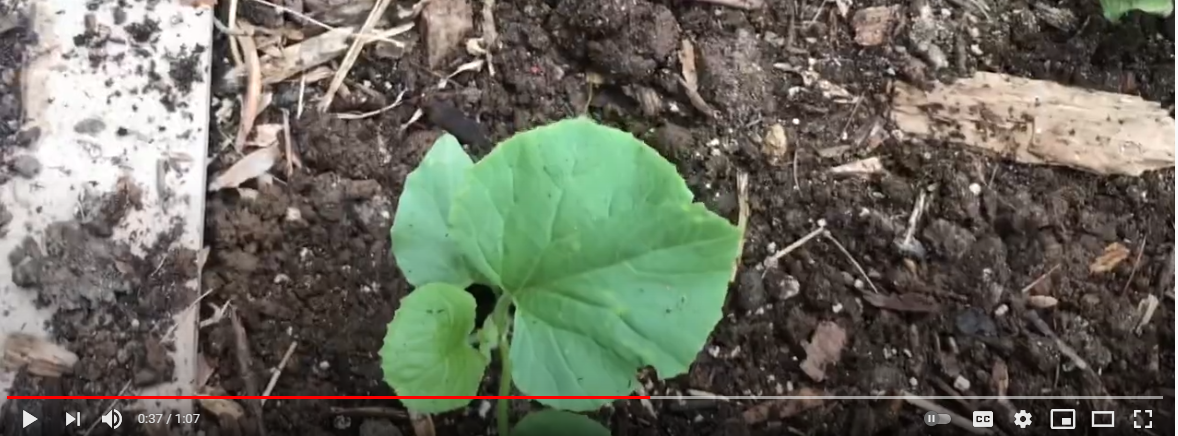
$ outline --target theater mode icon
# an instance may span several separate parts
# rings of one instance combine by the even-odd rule
[[[1115,411],[1091,411],[1091,427],[1096,428],[1115,428]]]

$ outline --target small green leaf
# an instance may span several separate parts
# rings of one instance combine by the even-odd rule
[[[483,326],[478,332],[478,348],[480,352],[486,359],[490,360],[492,352],[499,347],[499,337],[500,333],[498,327],[493,317],[489,317],[484,320]]]
[[[398,264],[409,283],[419,287],[429,283],[448,283],[461,287],[467,287],[472,281],[462,257],[452,239],[448,223],[452,200],[455,193],[461,185],[473,163],[454,136],[445,134],[436,141],[415,170],[409,174],[399,201],[391,230],[392,249]]]
[[[652,366],[666,379],[685,372],[719,320],[741,232],[724,219],[691,202],[692,195],[671,164],[629,134],[581,119],[563,121],[520,134],[504,143],[472,169],[454,204],[450,221],[470,267],[512,297],[516,307],[510,353],[516,386],[526,394],[541,396],[612,396],[630,394],[636,386],[635,372],[641,367]],[[550,406],[572,410],[592,410],[609,400],[540,400]]]
[[[586,416],[558,410],[548,409],[528,414],[511,431],[510,436],[550,436],[554,435],[569,436],[610,436],[610,431],[606,427]]]
[[[476,303],[472,295],[463,289],[447,284],[429,284],[417,289],[401,300],[401,305],[390,324],[380,353],[385,381],[401,396],[475,396],[489,361],[467,341],[474,328]],[[411,410],[426,413],[439,413],[462,407],[470,400],[417,400],[401,400]]]
[[[1164,17],[1170,15],[1173,11],[1174,6],[1172,0],[1100,0],[1105,18],[1111,22],[1116,23],[1132,10],[1139,10],[1146,13]]]

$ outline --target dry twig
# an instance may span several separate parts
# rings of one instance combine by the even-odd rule
[[[247,24],[244,29],[245,33],[235,37],[239,44],[247,66],[248,81],[245,95],[243,99],[238,131],[234,146],[237,152],[242,153],[247,139],[252,130],[258,115],[262,88],[261,65],[256,44],[252,36],[252,27]]]
[[[1076,367],[1084,371],[1091,371],[1090,365],[1079,355],[1077,351],[1057,336],[1053,330],[1033,311],[1026,311],[1026,317],[1041,333],[1054,341],[1060,352],[1072,360]]]
[[[1053,272],[1057,270],[1061,266],[1058,264],[1051,268],[1046,272],[1037,278],[1029,284],[1020,290],[1018,296],[1025,296],[1036,286],[1040,283],[1047,279]]]
[[[821,397],[825,393],[809,388],[802,388],[794,392],[790,392],[790,396],[803,397],[768,401],[760,403],[745,410],[739,417],[746,424],[753,425],[775,418],[781,419],[791,417],[805,411],[822,405],[824,401]]]
[[[880,292],[864,269],[860,264],[849,252],[829,231],[825,231],[822,235],[833,243],[852,264],[875,293],[879,294]]]
[[[754,10],[762,8],[764,5],[764,0],[695,0],[703,3],[707,3],[715,5],[728,7],[745,10]]]
[[[733,266],[730,282],[735,281],[740,264],[747,235],[747,224],[750,213],[750,209],[748,197],[748,182],[749,174],[740,171],[737,176],[738,208],[738,218],[737,225],[741,233],[741,239],[738,246],[737,257]]]
[[[293,341],[284,354],[277,367],[275,367],[269,380],[267,386],[261,396],[268,396],[270,395],[287,363],[297,347],[298,341]],[[263,406],[266,400],[262,399],[261,403]]]
[[[341,113],[336,116],[340,119],[347,120],[355,120],[369,118],[381,114],[397,107],[401,106],[403,102],[403,98],[407,91],[401,91],[394,102],[386,106],[376,110],[362,113]]]
[[[182,318],[189,312],[195,313],[195,310],[203,299],[213,292],[217,288],[213,288],[204,292],[184,309],[180,313],[185,314],[177,318]],[[166,343],[173,341],[175,339],[173,336],[179,324],[174,322],[162,339]]]
[[[481,13],[482,17],[482,37],[489,76],[494,77],[495,71],[492,57],[498,42],[498,35],[493,12],[496,0],[483,0],[483,5]]]
[[[237,35],[237,18],[239,6],[239,0],[230,0],[228,15],[227,33],[230,35]],[[243,59],[241,53],[241,49],[235,44],[229,44],[232,56],[236,65],[240,67],[243,63]]]
[[[326,112],[330,106],[336,93],[354,64],[363,48],[372,39],[367,36],[378,22],[391,2],[388,0],[377,0],[376,4],[369,14],[360,30],[360,36],[356,37],[344,58],[319,106],[320,112]]]
[[[248,337],[238,315],[235,310],[231,318],[235,341],[235,352],[237,360],[239,374],[245,384],[244,388],[248,396],[257,396],[259,391],[252,369],[252,360]],[[262,436],[266,435],[263,416],[262,405],[259,400],[245,400],[253,415],[257,426],[256,434]]]
[[[295,152],[290,125],[290,114],[288,109],[282,108],[283,118],[283,123],[284,139],[285,148],[284,152],[286,160],[286,173],[288,177],[292,175],[295,168],[302,168],[303,164]]]
[[[1136,255],[1128,278],[1124,286],[1121,291],[1121,294],[1125,294],[1129,289],[1136,274],[1140,266],[1141,259],[1148,240],[1148,237],[1143,239]]]
[[[819,221],[819,227],[807,234],[788,246],[782,249],[765,259],[762,263],[763,269],[775,268],[780,258],[799,248],[811,240],[823,234],[826,230],[825,225],[825,221]]]

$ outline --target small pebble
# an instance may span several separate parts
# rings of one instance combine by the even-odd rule
[[[963,391],[968,391],[971,385],[970,381],[962,376],[959,375],[954,381],[953,385],[956,390]]]
[[[401,436],[402,432],[392,423],[388,420],[382,419],[366,419],[360,424],[359,431],[359,436]]]

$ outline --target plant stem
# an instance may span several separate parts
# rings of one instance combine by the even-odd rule
[[[511,369],[509,333],[511,321],[510,314],[511,298],[505,294],[500,296],[492,315],[499,330],[500,373],[498,394],[500,398],[497,402],[497,427],[499,436],[509,436],[510,420],[509,414],[510,400],[504,397],[511,395],[512,377]]]

